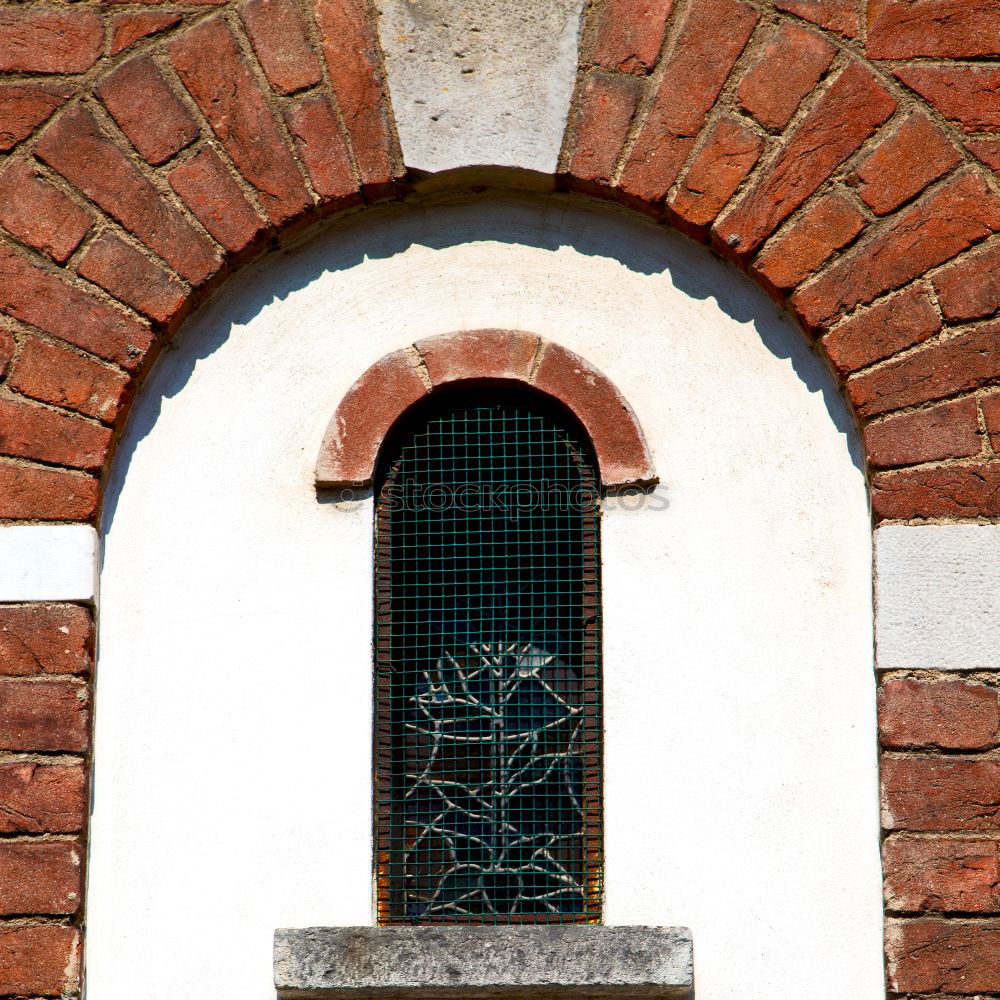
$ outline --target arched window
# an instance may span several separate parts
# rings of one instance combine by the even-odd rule
[[[593,922],[600,918],[601,860],[599,491],[596,466],[586,434],[571,414],[542,394],[526,388],[481,386],[439,391],[406,413],[383,447],[376,482],[375,602],[377,895],[379,923],[468,922],[472,923]]]

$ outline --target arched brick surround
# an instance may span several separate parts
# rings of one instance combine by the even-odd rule
[[[785,304],[836,371],[863,429],[876,522],[1000,518],[1000,285],[998,281],[1000,133],[1000,16],[992,0],[602,0],[587,12],[575,95],[555,185],[628,204],[713,247]],[[137,384],[185,315],[234,268],[269,247],[275,238],[342,209],[407,194],[414,181],[402,164],[368,0],[198,2],[120,6],[111,0],[56,8],[11,4],[0,12],[0,272],[0,517],[7,522],[95,522],[110,454]],[[889,991],[910,994],[1000,994],[1000,898],[996,886],[1000,775],[996,676],[957,674],[946,680],[890,676],[881,685]],[[0,833],[0,995],[74,996],[80,989],[81,856],[86,837],[87,705],[93,623],[86,607],[42,604],[0,607]]]

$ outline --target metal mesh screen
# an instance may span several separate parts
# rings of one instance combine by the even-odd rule
[[[380,475],[376,513],[376,811],[378,916],[381,923],[472,922],[594,922],[601,916],[599,493],[587,442],[570,419],[533,395],[479,388],[474,394],[452,394],[419,412],[387,447],[388,459]]]

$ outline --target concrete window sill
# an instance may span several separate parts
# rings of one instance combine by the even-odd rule
[[[274,948],[274,965],[276,992],[282,1000],[305,998],[364,997],[406,1000],[434,998],[514,998],[571,996],[593,998],[688,998],[693,984],[692,938],[689,929],[668,927],[560,925],[397,927],[322,927],[276,930]]]

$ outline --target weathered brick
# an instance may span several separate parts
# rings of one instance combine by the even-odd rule
[[[841,259],[819,280],[796,294],[792,305],[808,328],[820,328],[860,305],[867,304],[956,256],[1000,230],[1000,202],[979,174],[968,170],[924,200],[917,203],[895,218],[863,246]]]
[[[926,918],[888,920],[886,931],[887,977],[889,991],[899,993],[923,993],[967,995],[1000,991],[1000,964],[996,961],[1000,950],[1000,921],[979,921],[972,923]]]
[[[11,333],[0,325],[0,381],[7,375],[8,368],[16,350],[16,343]]]
[[[1000,743],[1000,703],[997,690],[984,684],[961,680],[937,680],[925,681],[906,678],[887,680],[878,690],[879,735],[883,746],[896,749],[915,748],[939,748],[951,750],[983,750],[995,747]]]
[[[620,72],[639,74],[649,71],[656,62],[664,38],[666,23],[673,5],[673,0],[608,0],[599,12],[592,60],[596,65]]]
[[[17,834],[38,833],[72,833],[82,830],[86,813],[86,788],[84,766],[77,764],[44,765],[32,762],[0,763],[0,832]]]
[[[885,215],[924,190],[930,183],[942,176],[960,162],[961,156],[950,139],[924,113],[916,112],[909,116],[896,132],[880,143],[873,153],[865,159],[852,179],[865,203],[878,215]]]
[[[928,57],[953,59],[995,56],[1000,54],[1000,4],[995,0],[876,0],[870,0],[868,8],[867,53],[872,59],[905,59]]]
[[[44,925],[13,925],[0,927],[0,994],[6,995],[60,997],[74,994],[79,990],[80,974],[80,933],[74,926]]]
[[[1000,70],[992,67],[943,66],[910,66],[893,71],[898,79],[926,99],[947,119],[955,123],[968,132],[994,131],[1000,129]]]
[[[182,81],[208,120],[222,144],[244,177],[257,189],[261,203],[274,223],[282,223],[302,213],[310,204],[308,193],[269,104],[243,60],[229,26],[219,14],[182,34],[170,47],[172,62]]]
[[[767,129],[774,131],[784,128],[791,119],[804,97],[811,92],[831,64],[836,51],[835,47],[815,32],[794,24],[784,23],[764,49],[761,57],[745,76],[738,89],[737,96],[740,105]]]
[[[740,259],[747,258],[851,155],[889,118],[897,104],[866,68],[853,62],[840,75],[795,130],[769,171],[716,228],[716,243],[725,254]]]
[[[1000,911],[1000,841],[991,839],[925,838],[896,835],[888,838],[883,845],[883,866],[887,909],[900,913],[952,912],[989,914]]]
[[[1000,454],[1000,394],[985,397],[981,404],[986,426],[987,433],[992,448],[995,453]]]
[[[994,462],[878,473],[872,481],[872,507],[877,519],[909,519],[951,517],[957,518],[994,517],[1000,515],[1000,463]]]
[[[863,230],[867,220],[861,211],[840,193],[834,193],[822,197],[782,233],[768,244],[752,265],[751,270],[772,294],[781,295],[789,293],[830,258],[836,252],[851,242]]]
[[[609,185],[625,142],[630,124],[640,97],[640,82],[633,77],[616,75],[595,71],[585,77],[579,101],[575,142],[570,167],[570,175],[582,181]]]
[[[264,221],[250,203],[217,154],[210,146],[204,146],[196,155],[174,169],[169,176],[170,184],[207,231],[229,252],[240,252],[252,243],[264,228]]]
[[[270,83],[280,93],[289,94],[320,82],[323,76],[319,58],[311,47],[302,13],[298,6],[283,0],[245,0],[238,9],[255,52]]]
[[[110,429],[70,414],[61,413],[15,397],[0,399],[0,453],[8,456],[26,458],[89,470],[99,469],[102,465],[111,439]]]
[[[11,916],[34,914],[55,915],[75,913],[80,906],[82,890],[81,866],[82,850],[80,845],[67,842],[0,842],[0,915]]]
[[[960,322],[987,317],[1000,310],[1000,245],[994,245],[985,251],[966,258],[940,271],[933,280],[943,314],[952,322]]]
[[[876,369],[853,377],[848,381],[848,394],[860,414],[868,417],[974,390],[1000,379],[1000,323],[994,322],[921,348],[904,357],[888,362]]]
[[[726,116],[719,120],[683,178],[668,201],[675,226],[690,235],[701,238],[757,162],[763,150],[764,144],[760,137],[744,125],[734,116]]]
[[[34,603],[25,605],[0,605],[0,674],[18,676],[42,674],[85,674],[92,668],[94,629],[92,616],[88,609],[70,604],[50,604]]]
[[[111,45],[111,54],[115,55],[125,50],[143,38],[158,34],[178,25],[181,21],[181,16],[175,12],[163,13],[155,11],[139,11],[116,15],[112,22]]]
[[[970,138],[965,141],[965,147],[984,163],[996,172],[1000,174],[1000,139],[982,138]]]
[[[8,381],[9,388],[22,395],[84,414],[110,424],[114,423],[130,380],[126,373],[57,345],[51,344],[34,337],[25,339]]]
[[[73,86],[64,84],[9,83],[0,85],[0,152],[6,152],[30,135],[40,125],[46,121],[73,94]]]
[[[178,273],[197,286],[218,270],[221,263],[211,243],[190,224],[157,190],[152,184],[102,132],[93,117],[81,107],[67,111],[42,137],[36,148],[37,154],[151,249],[165,259]]]
[[[937,334],[941,328],[941,321],[926,288],[915,286],[897,293],[869,308],[860,311],[837,326],[823,338],[822,342],[835,370],[843,377],[924,341]]]
[[[860,31],[860,20],[858,12],[858,0],[774,0],[774,6],[779,10],[791,13],[809,22],[834,31],[849,38],[856,38]]]
[[[61,681],[41,682],[26,680],[1,680],[0,685],[0,749],[15,751],[49,751],[84,752],[89,744],[89,729],[87,705],[87,685]]]
[[[0,518],[13,519],[40,519],[58,521],[86,521],[93,517],[96,510],[99,491],[97,480],[92,476],[42,467],[0,462]]]
[[[380,75],[378,51],[374,28],[366,0],[316,0],[314,9],[332,85],[341,111],[363,183],[375,187],[389,183],[397,173],[392,161],[393,143]]]
[[[54,10],[8,7],[0,12],[0,72],[53,73],[81,73],[92,67],[100,56],[103,43],[103,27],[101,19],[94,10],[86,8]]]
[[[101,287],[117,298],[158,322],[166,324],[182,309],[187,297],[187,291],[182,283],[111,231],[107,231],[89,245],[80,260],[78,268],[80,274]]]
[[[489,378],[525,381],[529,379],[539,348],[539,337],[527,333],[488,329],[466,332],[458,335],[433,337],[421,340],[415,344],[433,386],[476,379]]]
[[[23,242],[43,252],[59,263],[64,263],[79,245],[93,224],[91,215],[43,178],[28,161],[11,161],[0,175],[0,222],[6,229]]]
[[[948,402],[889,418],[877,424],[869,424],[864,431],[864,441],[870,465],[877,468],[911,465],[924,462],[971,457],[983,451],[978,429],[978,409],[974,397],[961,400]]]
[[[971,831],[1000,829],[1000,760],[985,758],[970,759],[932,756],[909,757],[885,755],[882,760],[882,822],[885,829],[915,831]]]
[[[161,165],[196,139],[200,130],[190,113],[170,88],[150,56],[131,58],[122,64],[95,89],[97,95],[130,141],[150,164]]]
[[[336,116],[325,95],[315,94],[307,97],[289,109],[286,116],[289,130],[295,139],[298,151],[309,175],[313,188],[320,197],[332,199],[360,198],[358,185],[355,180],[346,143]]]
[[[738,0],[706,0],[688,12],[675,45],[667,58],[654,103],[642,127],[619,182],[627,195],[648,203],[662,200],[675,181],[704,124],[706,114],[716,101],[734,65],[750,37],[758,20],[757,12]]]

